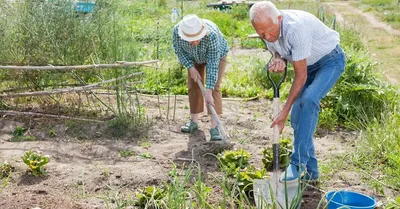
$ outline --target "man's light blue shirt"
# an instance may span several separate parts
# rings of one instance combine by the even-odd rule
[[[340,41],[338,33],[328,27],[313,15],[307,12],[296,10],[280,10],[282,17],[280,36],[278,40],[272,43],[266,42],[269,50],[274,53],[276,52],[280,54],[282,58],[286,59],[290,62],[306,59],[307,61],[307,66],[313,65],[324,56],[330,53],[338,45]]]

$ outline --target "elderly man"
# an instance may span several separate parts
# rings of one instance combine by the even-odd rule
[[[313,136],[316,129],[320,107],[320,102],[334,85],[344,70],[346,61],[344,53],[339,44],[339,34],[335,31],[329,28],[312,14],[303,11],[293,10],[278,10],[273,3],[266,1],[255,3],[250,10],[250,20],[258,35],[265,40],[269,51],[273,53],[273,57],[268,67],[271,72],[283,72],[285,68],[285,60],[291,63],[294,68],[295,76],[286,102],[280,114],[274,118],[271,127],[278,126],[281,133],[290,110],[291,110],[290,122],[294,132],[294,148],[290,164],[281,177],[281,181],[292,181],[303,175],[306,180],[317,180],[319,176],[318,171],[318,166],[314,149]]]
[[[198,119],[199,113],[203,112],[204,102],[201,90],[197,83],[198,78],[203,82],[206,73],[206,93],[205,97],[207,103],[213,105],[218,115],[222,113],[222,104],[221,83],[226,66],[226,56],[229,50],[227,42],[220,31],[216,24],[208,20],[199,18],[198,16],[192,14],[184,17],[173,29],[173,45],[175,53],[178,57],[179,61],[188,69],[188,91],[191,119],[187,124],[181,127],[181,132],[190,133],[198,129]],[[211,117],[211,127],[210,129],[211,141],[218,141],[222,139],[217,126],[217,122]]]

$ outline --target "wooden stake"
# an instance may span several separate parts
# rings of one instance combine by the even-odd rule
[[[89,122],[93,122],[102,123],[106,121],[94,120],[95,119],[78,118],[66,116],[53,115],[49,114],[38,113],[30,112],[24,112],[12,111],[8,111],[0,110],[0,113],[7,115],[23,115],[36,116],[47,117],[63,119],[76,120]]]
[[[138,72],[140,73],[134,73],[126,76],[122,76],[118,78],[108,80],[101,82],[88,85],[80,87],[69,88],[61,89],[57,89],[45,91],[29,92],[22,93],[8,94],[0,94],[0,98],[22,97],[29,96],[48,95],[55,94],[59,94],[72,92],[76,92],[89,90],[93,89],[104,88],[100,85],[113,82],[120,80],[129,78],[143,74],[143,72]],[[126,84],[121,84],[124,85]]]
[[[158,62],[158,60],[149,60],[151,61],[135,62],[117,61],[116,63],[112,64],[100,64],[86,65],[66,66],[51,66],[53,65],[45,66],[0,66],[0,69],[9,70],[67,70],[84,69],[105,68],[117,68],[133,66],[139,66],[141,65],[149,67],[155,67],[153,66],[149,66],[147,65],[159,63]]]

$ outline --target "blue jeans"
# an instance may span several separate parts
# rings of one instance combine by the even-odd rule
[[[318,165],[315,153],[313,139],[317,124],[320,110],[320,101],[326,96],[328,92],[334,85],[344,71],[346,62],[344,52],[338,44],[337,47],[331,52],[320,59],[319,61],[312,65],[307,67],[307,79],[303,88],[292,107],[290,119],[292,128],[294,129],[294,147],[291,159],[291,164],[298,166],[302,164],[307,167],[307,171],[311,176],[313,178],[318,178]]]

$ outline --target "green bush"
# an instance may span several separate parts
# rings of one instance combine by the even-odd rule
[[[376,64],[372,61],[368,53],[363,48],[362,43],[353,39],[357,36],[355,31],[342,29],[341,37],[346,56],[347,62],[345,70],[339,80],[334,87],[328,94],[321,104],[322,108],[327,109],[321,112],[320,117],[320,126],[332,129],[331,124],[340,124],[352,129],[363,129],[369,121],[376,119],[380,119],[382,113],[393,108],[399,102],[399,97],[396,88],[383,81],[381,75],[375,71]]]

